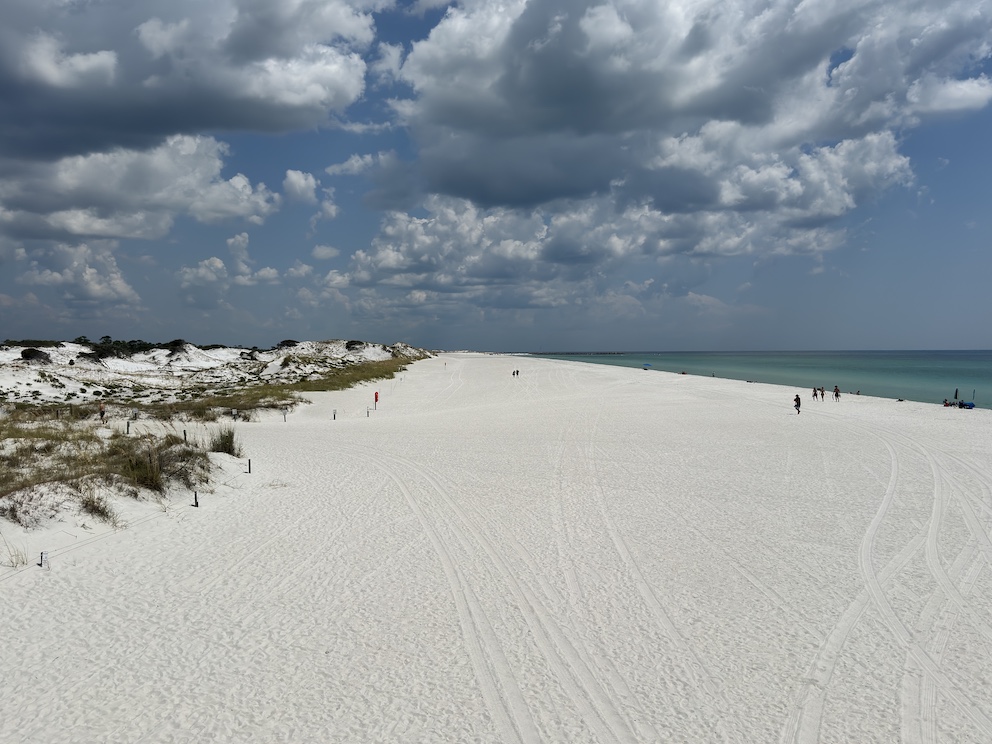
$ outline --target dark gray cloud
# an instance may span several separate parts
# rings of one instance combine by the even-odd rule
[[[667,213],[678,213],[717,208],[720,198],[719,183],[713,178],[697,170],[675,167],[662,167],[655,169],[631,169],[627,174],[622,184],[617,190],[617,203],[619,208],[623,209],[632,204],[649,203],[654,209]]]
[[[974,10],[960,3],[947,7],[917,2],[915,16],[883,1],[841,6],[818,4],[731,2],[705,8],[648,2],[600,3],[593,1],[535,0],[510,17],[488,3],[468,4],[447,16],[427,41],[417,44],[403,63],[401,74],[418,94],[404,110],[420,146],[421,165],[430,190],[492,206],[532,207],[564,198],[595,197],[614,181],[625,184],[617,191],[620,206],[646,199],[663,211],[733,208],[752,212],[775,208],[789,201],[782,194],[745,189],[729,204],[721,200],[721,182],[733,181],[739,168],[759,170],[775,159],[791,168],[800,188],[805,187],[795,166],[803,151],[873,136],[907,125],[941,95],[959,96],[961,72],[975,79],[970,105],[982,105],[990,98],[990,86],[969,63],[988,53],[989,30],[974,24]],[[468,43],[455,29],[476,28],[479,36]],[[671,163],[672,144],[685,151]],[[931,79],[941,94],[923,84]]]
[[[467,198],[483,206],[510,206],[531,207],[552,199],[584,197],[607,191],[611,181],[623,173],[629,156],[618,143],[601,136],[580,137],[554,136],[521,137],[510,140],[485,138],[472,134],[444,136],[422,148],[420,159],[427,188],[432,192]]]
[[[415,209],[420,203],[424,194],[424,187],[417,163],[403,161],[393,153],[387,153],[380,156],[368,172],[367,176],[374,187],[364,195],[364,203],[374,209],[386,211]]]
[[[182,0],[167,4],[146,0],[126,4],[106,3],[68,4],[57,8],[30,0],[9,0],[5,5],[0,41],[0,93],[5,107],[0,122],[0,158],[34,158],[45,159],[121,148],[148,149],[173,134],[220,130],[278,132],[324,124],[331,112],[343,110],[360,96],[364,88],[365,64],[357,52],[372,41],[371,15],[341,2],[253,0],[205,3]]]

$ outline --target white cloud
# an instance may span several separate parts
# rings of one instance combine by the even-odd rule
[[[239,68],[228,68],[205,73],[220,87],[228,86],[240,91],[245,96],[281,106],[317,109],[322,110],[343,108],[358,99],[364,91],[365,64],[358,54],[344,54],[328,47],[313,45],[304,49],[293,59],[270,58]]]
[[[983,19],[989,2],[916,3],[912,12],[882,0],[859,3],[760,3],[744,0],[713,4],[627,0],[594,4],[579,14],[563,0],[541,3],[467,3],[449,11],[426,40],[414,44],[402,64],[401,76],[416,94],[393,105],[421,142],[421,167],[428,191],[469,198],[482,205],[530,206],[602,194],[608,183],[625,180],[629,190],[651,184],[655,193],[666,177],[672,191],[692,175],[698,187],[713,182],[681,208],[743,208],[791,202],[811,188],[796,169],[803,152],[827,143],[868,141],[914,123],[924,114],[974,110],[992,100],[992,85],[980,70],[992,47],[992,34]],[[675,141],[683,166],[694,173],[647,174],[637,183],[643,164],[654,164]],[[855,203],[855,194],[837,194],[842,200],[823,214],[838,214],[840,202]],[[879,189],[906,181],[900,178],[876,180]],[[889,168],[886,153],[876,169]],[[685,145],[699,145],[694,154]]]
[[[36,254],[28,270],[20,274],[19,281],[28,285],[59,288],[68,304],[137,305],[140,301],[139,296],[126,280],[119,268],[112,252],[113,245],[57,244],[43,254]]]
[[[338,206],[334,201],[334,188],[327,188],[322,190],[324,197],[321,201],[319,210],[310,218],[310,228],[312,232],[316,227],[317,222],[323,219],[331,220],[336,218],[340,211]]]
[[[254,278],[256,281],[271,284],[279,283],[280,275],[278,270],[272,267],[263,267],[255,273]]]
[[[345,274],[336,270],[330,270],[324,277],[322,281],[323,286],[328,289],[342,289],[348,287],[350,284],[350,278]]]
[[[280,201],[279,195],[269,191],[262,182],[253,188],[249,179],[239,173],[226,181],[215,181],[204,186],[198,198],[190,206],[189,211],[197,219],[203,222],[213,222],[235,217],[243,218],[254,224],[262,224],[266,216],[277,209]]]
[[[252,261],[248,255],[248,251],[249,237],[247,233],[241,233],[231,238],[227,239],[226,243],[232,256],[233,264],[232,271],[235,276],[241,276],[250,275]]]
[[[382,43],[378,47],[378,57],[368,69],[376,78],[380,85],[389,84],[399,79],[403,56],[403,45]]]
[[[279,272],[271,267],[266,267],[256,271],[252,268],[255,263],[248,253],[249,237],[247,233],[240,233],[226,240],[227,245],[232,257],[230,265],[227,269],[232,284],[243,286],[253,286],[260,282],[272,284],[277,283],[280,276]]]
[[[627,44],[634,36],[634,32],[629,23],[620,16],[617,8],[609,4],[605,4],[588,8],[578,24],[587,38],[587,52],[594,52],[600,50],[611,52],[614,56],[625,48]]]
[[[349,159],[343,163],[331,165],[326,168],[325,172],[331,175],[355,175],[366,171],[374,165],[375,161],[375,157],[369,154],[359,155],[356,154],[349,157]]]
[[[137,27],[136,31],[141,42],[150,53],[155,60],[167,55],[174,55],[180,52],[184,42],[192,38],[190,18],[186,18],[174,23],[167,23],[156,17],[148,20]]]
[[[984,75],[977,78],[962,80],[939,79],[934,76],[927,76],[913,83],[907,94],[912,110],[919,113],[943,113],[984,109],[992,99],[992,81]]]
[[[296,170],[287,170],[283,183],[283,191],[289,197],[301,201],[309,203],[316,203],[317,200],[315,192],[317,185],[316,179],[312,174]]]
[[[327,260],[335,257],[339,255],[340,251],[332,246],[326,245],[316,245],[311,252],[312,258],[319,260]]]
[[[239,218],[257,225],[278,208],[281,199],[261,184],[253,186],[246,176],[238,174],[227,180],[220,178],[228,146],[210,137],[174,136],[149,151],[124,150],[63,158],[51,164],[36,164],[21,169],[0,183],[0,202],[16,203],[19,207],[8,211],[0,222],[30,224],[35,232],[57,235],[67,232],[78,236],[151,238],[165,236],[177,215],[187,214],[204,223]]]
[[[41,32],[27,43],[21,63],[22,74],[27,78],[60,88],[83,87],[97,85],[106,86],[114,83],[117,67],[117,56],[113,51],[105,50],[87,53],[65,54],[57,37]]]
[[[297,279],[301,279],[313,274],[313,266],[303,263],[297,259],[293,264],[294,265],[287,270],[286,275],[288,278]]]
[[[211,257],[201,261],[194,267],[182,267],[178,273],[182,288],[186,289],[197,286],[214,285],[226,282],[228,278],[228,273],[224,263],[219,257]]]

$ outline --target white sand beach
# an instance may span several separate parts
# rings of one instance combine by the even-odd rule
[[[74,742],[600,742],[988,743],[992,737],[992,412],[854,396],[814,402],[808,390],[545,359],[460,353],[419,361],[394,380],[311,397],[314,404],[235,425],[245,457],[222,459],[214,487],[169,507],[134,501],[125,514],[126,530],[99,524],[5,534],[33,558],[28,566],[0,569],[0,742],[51,744]],[[49,567],[34,566],[41,550],[48,550]]]

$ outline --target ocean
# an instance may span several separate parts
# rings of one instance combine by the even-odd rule
[[[559,359],[689,374],[776,384],[798,388],[796,392],[811,391],[813,387],[824,387],[829,393],[836,384],[843,393],[935,403],[957,399],[975,402],[977,407],[992,408],[992,350],[978,351],[828,351],[782,352],[639,352],[609,353],[550,353],[533,355]]]

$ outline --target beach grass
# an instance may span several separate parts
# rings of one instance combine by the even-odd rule
[[[212,436],[209,447],[210,451],[225,453],[237,457],[241,457],[241,449],[235,434],[234,428],[230,426],[224,426]]]
[[[108,501],[93,490],[99,485],[136,498],[143,489],[162,495],[172,483],[190,489],[209,480],[209,451],[241,457],[241,448],[232,426],[223,426],[204,442],[188,442],[173,431],[138,436],[88,425],[98,416],[99,402],[60,405],[19,402],[8,405],[0,419],[0,516],[27,527],[57,513],[69,501],[76,501],[81,512],[115,525],[118,520]],[[401,357],[386,360],[347,365],[301,381],[289,383],[265,383],[226,390],[186,390],[181,400],[139,402],[105,396],[105,406],[124,411],[128,419],[146,418],[166,423],[181,420],[215,422],[227,417],[249,420],[260,410],[287,410],[307,401],[305,393],[346,389],[367,381],[391,379],[412,361]],[[42,499],[40,492],[59,484],[60,499]]]
[[[162,494],[171,483],[191,488],[208,480],[210,464],[205,448],[194,443],[189,444],[173,433],[131,437],[115,432],[104,438],[91,428],[79,426],[68,420],[40,424],[2,420],[0,426],[0,515],[23,526],[29,526],[60,511],[67,501],[77,501],[80,511],[113,524],[116,518],[106,499],[97,493],[97,489],[138,497],[143,490]],[[60,494],[58,498],[43,498],[41,493],[55,489]]]
[[[165,402],[126,401],[121,403],[139,414],[153,419],[164,420],[182,419],[211,422],[230,416],[248,420],[256,411],[291,409],[301,403],[308,402],[305,393],[347,389],[363,382],[393,378],[397,374],[406,369],[411,360],[404,358],[393,358],[385,360],[352,364],[316,375],[312,378],[290,383],[264,383],[228,389],[187,390],[181,399]],[[97,410],[95,406],[78,406],[74,408],[89,410],[93,414]]]

